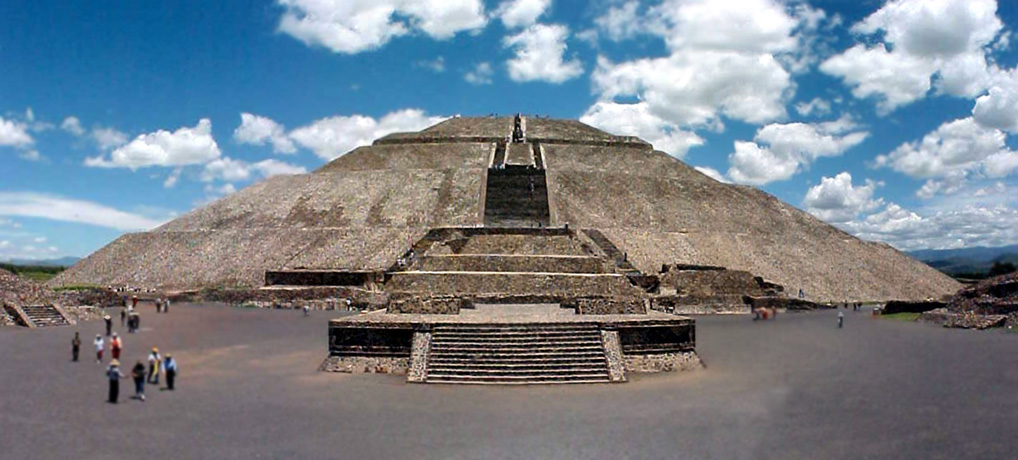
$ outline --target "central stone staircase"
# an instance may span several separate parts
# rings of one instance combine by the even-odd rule
[[[27,317],[36,327],[57,326],[70,325],[66,318],[54,307],[50,305],[44,305],[40,306],[22,306],[21,308]]]
[[[452,324],[435,326],[432,332],[432,341],[427,361],[426,383],[505,384],[607,383],[611,381],[606,355],[599,330],[593,324],[487,324]]]

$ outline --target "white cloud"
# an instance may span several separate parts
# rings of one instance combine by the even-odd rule
[[[34,140],[28,132],[28,125],[11,119],[5,119],[0,116],[0,148],[5,146],[19,148],[27,148],[33,144]]]
[[[992,178],[1005,177],[1018,168],[1018,153],[1009,149],[1005,144],[1005,134],[999,130],[986,128],[977,124],[971,116],[945,123],[919,140],[903,144],[889,154],[878,156],[873,164],[878,167],[888,167],[914,178],[935,179],[920,189],[919,196],[927,198],[938,192],[956,191],[969,175],[980,174]]]
[[[665,40],[671,50],[691,49],[761,54],[794,50],[797,44],[792,34],[798,23],[781,3],[769,0],[716,1],[712,0],[667,0],[650,9],[647,16],[656,20],[657,24],[652,26]]]
[[[162,130],[141,135],[125,145],[111,152],[108,159],[103,156],[87,158],[85,164],[90,167],[123,168],[137,169],[154,166],[170,167],[203,164],[218,158],[221,153],[217,144],[211,134],[211,122],[207,119],[201,119],[195,127],[183,127],[173,132]]]
[[[769,124],[759,129],[754,138],[754,142],[735,141],[734,151],[729,157],[730,168],[727,175],[738,183],[760,185],[775,181],[788,179],[820,157],[837,156],[868,138],[868,132],[859,130],[850,117],[845,116],[832,122],[808,123]]]
[[[178,182],[184,168],[178,167],[173,170],[164,182],[164,188],[173,188]]]
[[[615,64],[604,58],[599,58],[598,66],[591,79],[602,100],[612,100],[618,97],[636,97],[647,104],[653,114],[681,126],[720,126],[719,114],[751,123],[759,123],[780,119],[786,115],[785,104],[791,85],[790,74],[770,55],[752,55],[730,52],[679,52],[665,58],[650,58]]]
[[[376,139],[395,132],[417,131],[435,124],[445,119],[444,117],[432,117],[417,109],[406,109],[390,113],[378,119],[361,115],[337,116],[321,119],[309,125],[295,129],[290,132],[290,138],[302,146],[311,150],[322,159],[332,160],[359,146],[368,145]]]
[[[250,177],[251,173],[249,166],[246,162],[239,160],[235,160],[228,157],[222,157],[206,164],[200,179],[205,182],[211,182],[218,179],[227,182],[234,182],[246,180]]]
[[[719,182],[726,183],[730,183],[730,181],[726,178],[717,170],[713,168],[696,166],[694,169],[707,176]]]
[[[535,24],[514,35],[508,36],[503,40],[504,47],[513,49],[515,56],[507,62],[510,78],[518,82],[545,81],[551,83],[561,83],[583,74],[583,66],[578,59],[565,60],[564,54],[568,50],[565,41],[569,34],[569,28],[563,25],[553,25]]]
[[[494,73],[491,64],[488,62],[480,62],[471,70],[464,74],[464,80],[473,85],[479,86],[492,84],[493,80],[492,79]]]
[[[0,215],[39,218],[68,222],[81,223],[125,231],[146,230],[153,228],[161,224],[161,220],[118,210],[98,203],[30,192],[0,192]]]
[[[877,37],[883,41],[871,46],[859,44],[824,62],[820,68],[826,73],[842,78],[852,89],[857,98],[877,97],[879,111],[885,113],[925,97],[931,87],[931,77],[939,92],[964,97],[977,97],[990,82],[992,72],[986,61],[986,53],[1004,26],[996,15],[996,0],[893,0],[851,28],[854,33]]]
[[[279,23],[279,30],[309,45],[323,46],[337,53],[354,54],[379,48],[394,38],[416,31],[420,31],[435,39],[443,40],[450,38],[458,32],[481,29],[487,22],[483,2],[479,0],[277,0],[286,9]]]
[[[84,135],[85,131],[81,124],[80,120],[77,117],[71,116],[64,119],[61,125],[61,129],[74,135],[79,137]]]
[[[865,185],[853,186],[850,173],[842,172],[833,177],[822,177],[821,183],[810,188],[805,197],[803,204],[807,211],[821,219],[833,223],[841,223],[851,221],[861,213],[872,211],[883,204],[883,199],[873,199],[874,192],[880,184],[870,180],[865,181]]]
[[[1018,210],[1008,205],[966,206],[934,211],[921,214],[904,208],[894,203],[889,203],[881,211],[868,215],[861,219],[837,225],[861,238],[885,242],[903,250],[930,248],[936,249],[981,246],[1003,246],[1018,242]]]
[[[444,73],[446,69],[445,64],[445,60],[443,56],[439,56],[432,60],[426,60],[418,61],[416,65],[420,67],[424,68],[436,73]]]
[[[643,103],[633,104],[623,104],[601,101],[592,106],[580,119],[581,122],[604,130],[617,135],[629,135],[638,137],[649,142],[657,149],[665,152],[677,158],[683,158],[690,148],[703,145],[705,141],[694,133],[682,130],[677,126],[652,114],[647,104]]]
[[[128,140],[128,136],[124,133],[114,128],[108,128],[97,127],[92,130],[91,135],[97,146],[102,150],[109,150],[126,144]]]
[[[635,36],[644,30],[644,20],[638,15],[639,2],[635,0],[631,0],[621,5],[613,5],[602,15],[594,20],[600,31],[610,39],[614,41],[619,41],[631,38]]]
[[[826,100],[819,98],[815,98],[808,102],[802,102],[795,105],[796,111],[802,116],[807,117],[812,115],[823,116],[829,114],[831,111],[831,104]]]
[[[538,18],[547,12],[551,5],[552,0],[506,0],[500,4],[494,14],[499,17],[503,24],[508,28],[513,28],[526,27],[535,24]]]
[[[1018,133],[1018,69],[1013,69],[1008,72],[1003,72],[997,75],[987,94],[978,98],[972,112],[975,121],[987,128],[1004,130],[1013,133]]]
[[[236,141],[242,144],[261,145],[271,143],[274,153],[291,154],[296,153],[296,147],[293,142],[287,135],[284,127],[273,120],[269,118],[248,113],[241,113],[241,125],[235,129],[233,136]]]

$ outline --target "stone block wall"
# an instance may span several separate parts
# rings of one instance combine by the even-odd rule
[[[563,306],[575,309],[577,314],[586,315],[607,315],[630,314],[646,314],[647,311],[645,301],[638,298],[611,298],[597,297],[593,298],[588,297],[584,298],[574,298],[561,302]]]
[[[387,307],[387,313],[404,314],[459,314],[464,302],[464,299],[452,296],[400,296],[391,299]]]

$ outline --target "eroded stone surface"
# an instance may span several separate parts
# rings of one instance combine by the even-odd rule
[[[625,356],[625,367],[628,372],[643,373],[651,373],[685,371],[696,370],[706,368],[695,351],[682,352],[654,354],[631,354]]]
[[[619,339],[618,332],[613,330],[600,330],[605,355],[608,365],[609,374],[611,382],[625,382],[626,380],[624,359]]]
[[[367,373],[378,373],[404,375],[407,374],[409,363],[409,358],[391,357],[338,356],[329,356],[320,366],[319,370],[327,372],[352,373],[356,374]]]

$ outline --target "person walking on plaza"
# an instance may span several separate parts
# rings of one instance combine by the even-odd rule
[[[145,381],[145,366],[141,360],[137,360],[136,364],[132,370],[131,375],[134,381],[136,393],[136,398],[143,402],[146,400],[144,391]]]
[[[838,314],[838,329],[843,328],[844,316],[843,312],[839,311]]]
[[[120,313],[121,327],[125,327],[125,325],[127,317],[127,308],[122,308]]]
[[[101,363],[103,357],[104,345],[104,341],[101,335],[97,334],[94,344],[95,347],[97,363]]]
[[[123,345],[122,339],[114,332],[110,341],[111,345],[112,358],[119,360]]]
[[[72,362],[78,362],[81,343],[79,332],[75,332],[75,336],[72,340]]]
[[[167,389],[173,392],[174,388],[175,380],[178,370],[177,364],[172,355],[168,353],[164,361],[164,365],[163,366],[166,378]]]
[[[303,307],[303,313],[305,317],[309,316],[309,307],[306,303]]]
[[[151,352],[148,357],[149,369],[149,375],[148,379],[149,383],[158,385],[159,381],[159,373],[162,359],[159,353],[157,348],[153,348]]]
[[[170,300],[168,297],[164,299],[163,306],[163,313],[168,313],[169,308],[170,304]]]
[[[105,323],[106,331],[106,335],[107,337],[111,336],[112,330],[112,318],[108,314],[103,317]]]
[[[114,404],[118,404],[119,394],[119,380],[125,377],[119,370],[119,361],[115,359],[111,361],[106,373],[109,381],[108,402]]]
[[[160,298],[156,298],[155,302],[156,310],[156,314],[161,313],[162,307],[162,302]]]

